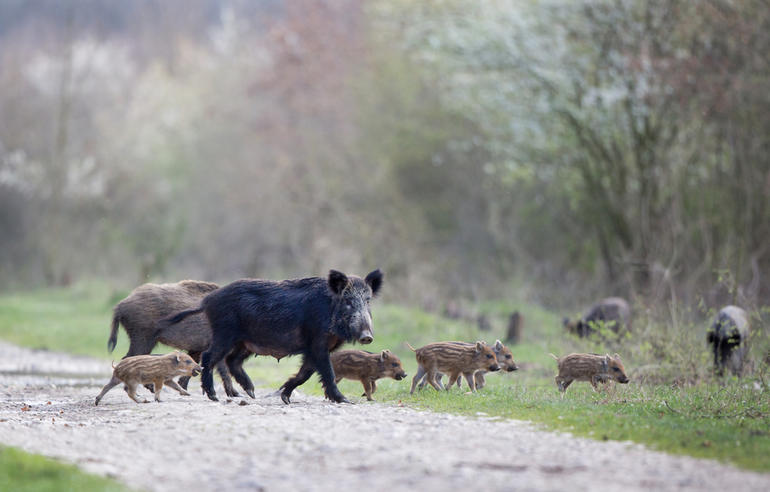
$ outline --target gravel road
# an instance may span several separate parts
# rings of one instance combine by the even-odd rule
[[[418,411],[389,403],[336,404],[295,392],[288,407],[272,391],[257,391],[257,399],[215,403],[201,395],[197,380],[191,381],[192,395],[184,398],[173,390],[164,389],[161,403],[135,404],[116,386],[96,408],[92,402],[112,373],[108,361],[23,349],[0,342],[0,443],[75,463],[89,472],[112,477],[138,490],[159,491],[330,491],[365,490],[465,491],[469,490],[570,491],[596,490],[747,491],[770,490],[770,475],[747,472],[711,461],[669,456],[627,443],[594,441],[557,433],[539,431],[526,422],[464,417]],[[151,397],[145,390],[139,396]]]

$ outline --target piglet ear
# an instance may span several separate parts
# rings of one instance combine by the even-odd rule
[[[328,280],[328,284],[330,289],[334,294],[339,295],[344,289],[348,283],[348,277],[343,273],[339,271],[331,269],[329,273]]]
[[[499,339],[495,341],[494,347],[495,351],[498,351],[502,350],[503,345],[501,341]]]
[[[483,350],[484,342],[480,341],[477,341],[475,347],[476,353],[480,353]]]
[[[175,358],[177,362],[180,362],[180,353],[177,351],[175,351]]]
[[[385,361],[389,358],[390,354],[390,352],[386,349],[382,351],[381,356],[381,361]]]
[[[614,354],[614,358],[618,360],[620,360],[620,358],[618,354],[616,354],[618,353]]]
[[[380,269],[371,272],[366,276],[365,280],[366,284],[370,286],[374,297],[378,296],[384,281],[384,272]]]

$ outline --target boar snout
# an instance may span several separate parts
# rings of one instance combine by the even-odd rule
[[[370,330],[366,330],[361,333],[358,342],[365,345],[373,342],[373,335],[371,331]]]

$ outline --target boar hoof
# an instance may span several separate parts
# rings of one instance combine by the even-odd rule
[[[287,404],[287,405],[291,403],[290,400],[290,396],[282,393],[281,396],[283,403]]]
[[[255,394],[253,390],[251,389],[247,390],[246,391],[247,395],[253,399],[255,399]]]

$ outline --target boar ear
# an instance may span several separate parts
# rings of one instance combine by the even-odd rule
[[[374,297],[378,296],[382,286],[384,279],[384,272],[380,269],[371,272],[366,276],[365,280],[366,284],[370,286]]]
[[[386,349],[382,351],[381,356],[381,361],[383,361],[383,362],[389,358],[390,354],[390,352]]]
[[[502,350],[503,345],[501,341],[499,339],[495,341],[494,348],[494,349],[499,352],[501,350]]]
[[[339,271],[331,269],[329,273],[328,280],[328,284],[330,289],[334,294],[339,295],[344,289],[348,283],[348,277],[343,273]]]
[[[479,353],[483,350],[484,342],[481,341],[477,341],[475,347],[476,352]]]

